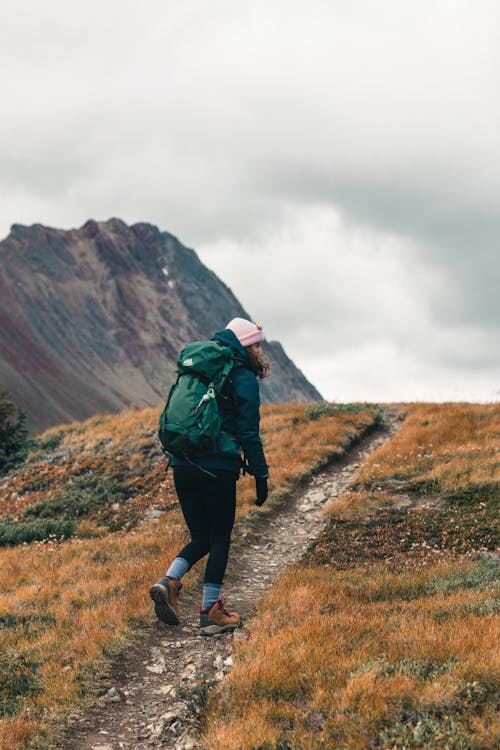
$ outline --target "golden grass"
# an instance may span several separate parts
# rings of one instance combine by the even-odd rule
[[[286,571],[259,605],[259,617],[251,623],[249,640],[238,649],[236,665],[211,704],[204,741],[208,750],[318,750],[322,748],[403,750],[416,748],[449,750],[497,748],[500,744],[499,699],[500,669],[500,603],[498,559],[478,555],[477,549],[493,549],[498,527],[498,438],[500,407],[496,405],[447,404],[406,406],[406,420],[400,431],[363,463],[353,489],[329,506],[330,523],[308,558],[309,564]]]
[[[20,698],[19,710],[0,719],[0,750],[16,750],[41,743],[54,721],[90,691],[106,661],[131,638],[131,624],[153,621],[148,591],[187,537],[175,500],[171,473],[165,477],[165,462],[156,443],[157,409],[111,416],[99,416],[82,423],[52,429],[42,435],[40,446],[33,451],[26,464],[3,481],[0,491],[0,518],[22,519],[27,509],[42,502],[53,502],[75,476],[103,476],[121,481],[125,489],[125,498],[111,508],[93,508],[77,522],[77,538],[0,549],[0,652],[6,659],[25,658],[39,690]],[[341,412],[309,421],[306,406],[286,405],[263,408],[262,428],[272,476],[272,493],[278,496],[334,453],[341,453],[350,442],[374,422],[374,412],[368,409],[354,415]],[[253,481],[248,477],[239,482],[238,516],[248,515],[255,493]],[[159,521],[137,525],[147,511],[156,507],[167,511]],[[195,571],[188,578],[188,585],[196,580]],[[121,529],[109,534],[109,527]]]
[[[1,551],[0,613],[28,617],[27,626],[0,628],[0,647],[7,653],[33,654],[40,666],[36,673],[43,686],[42,692],[23,701],[26,713],[45,717],[45,724],[53,711],[75,703],[85,691],[93,670],[99,666],[103,656],[125,644],[128,623],[148,614],[147,583],[155,580],[168,557],[175,555],[182,533],[179,517],[168,524],[160,522],[160,529],[149,524],[138,533],[108,535],[98,539],[69,541],[62,544],[31,545]],[[10,732],[22,730],[21,715],[3,719],[0,725],[0,748],[26,746],[13,744]]]
[[[307,406],[295,404],[279,404],[263,408],[262,434],[266,455],[270,468],[270,490],[274,497],[285,494],[300,480],[322,465],[334,455],[342,455],[353,440],[374,424],[376,418],[374,412],[368,408],[356,414],[340,411],[336,412],[332,415],[312,420],[307,419]],[[246,476],[239,480],[238,495],[239,504],[237,516],[246,515],[251,507],[255,498],[255,486],[252,477]]]
[[[498,645],[500,634],[499,619],[492,614],[478,617],[474,612],[480,604],[492,600],[492,585],[486,569],[483,584],[477,575],[477,589],[453,589],[451,582],[461,573],[465,581],[474,564],[458,566],[454,564],[435,566],[418,575],[389,573],[380,565],[369,571],[353,570],[348,575],[322,568],[295,568],[287,571],[260,604],[258,618],[251,624],[249,640],[240,647],[236,664],[213,705],[204,740],[208,748],[225,747],[229,750],[284,747],[315,749],[327,747],[370,748],[407,716],[427,722],[431,744],[399,744],[395,734],[393,744],[375,745],[382,747],[474,747],[474,734],[479,730],[490,739],[482,747],[495,747],[496,730],[491,731],[492,702],[500,675]],[[456,734],[472,744],[454,745],[442,716],[452,716],[457,728]]]
[[[486,482],[500,482],[500,404],[467,404],[453,403],[449,404],[415,404],[400,410],[405,419],[404,428],[389,442],[382,446],[372,458],[360,471],[359,481],[371,484],[384,479],[412,480],[412,482],[439,483],[441,489],[450,491],[456,488],[457,482],[466,485],[480,485]]]

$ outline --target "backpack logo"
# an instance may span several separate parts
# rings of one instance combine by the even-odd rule
[[[186,358],[182,363],[182,365],[186,367],[194,365],[193,364],[193,359],[191,358]]]

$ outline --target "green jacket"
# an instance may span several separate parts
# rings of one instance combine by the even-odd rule
[[[231,330],[226,329],[215,334],[212,339],[231,348],[236,362],[228,380],[217,398],[222,418],[222,430],[236,439],[242,451],[248,466],[249,473],[260,478],[267,477],[269,473],[259,433],[260,425],[260,405],[259,384],[257,378],[250,368],[248,353]],[[241,465],[237,458],[221,455],[212,455],[196,459],[195,463],[203,468],[227,470],[239,473]],[[172,456],[171,466],[191,466],[193,464],[180,457]]]

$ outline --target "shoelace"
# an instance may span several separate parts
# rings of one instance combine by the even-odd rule
[[[231,613],[225,608],[225,600],[221,599],[220,598],[217,602],[219,609],[224,615],[229,616],[230,616]]]
[[[178,589],[177,590],[177,592],[180,592],[183,587],[183,584],[179,581],[176,580],[178,579],[169,579],[170,581],[174,581],[180,585],[173,587],[172,586],[172,590]]]

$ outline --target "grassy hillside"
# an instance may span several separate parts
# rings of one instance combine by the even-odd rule
[[[327,527],[302,566],[286,571],[259,606],[259,617],[251,624],[249,640],[239,648],[234,669],[213,700],[205,735],[206,748],[233,750],[407,749],[492,750],[500,746],[499,696],[500,674],[500,607],[498,546],[500,406],[454,404],[450,405],[412,405],[401,410],[405,421],[400,431],[373,454],[361,468],[353,489],[329,507]]]
[[[148,590],[186,538],[173,489],[171,472],[165,476],[165,462],[156,440],[157,410],[103,416],[50,430],[43,434],[23,467],[0,480],[0,750],[15,750],[45,743],[56,720],[90,693],[103,663],[125,645],[134,625],[153,621]],[[272,477],[271,491],[274,498],[288,491],[297,481],[336,454],[341,454],[356,438],[379,421],[380,411],[362,406],[335,407],[323,404],[311,406],[285,405],[263,409],[263,434]],[[246,518],[253,510],[254,484],[248,476],[239,482],[238,518]],[[146,519],[150,510],[164,511],[159,520]]]

